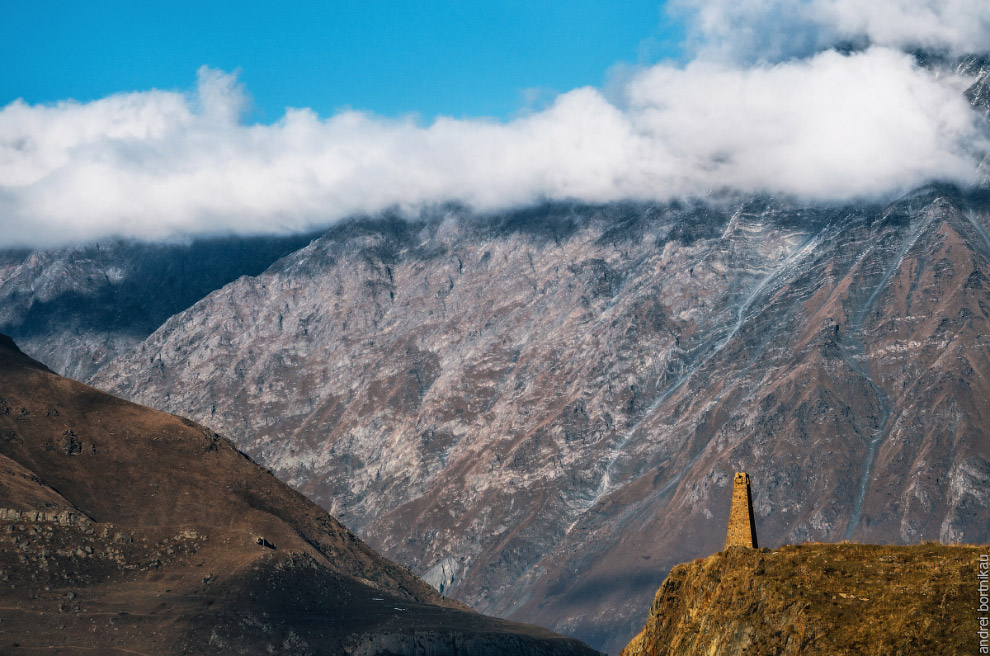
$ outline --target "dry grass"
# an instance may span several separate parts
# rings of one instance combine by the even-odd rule
[[[990,553],[988,546],[949,546],[932,543],[910,546],[886,546],[845,543],[793,545],[775,551],[735,548],[674,569],[658,593],[645,629],[623,652],[624,656],[707,654],[804,654],[896,656],[905,655],[933,656],[977,653],[976,616],[976,563],[980,553]]]

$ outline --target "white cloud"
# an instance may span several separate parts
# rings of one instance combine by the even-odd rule
[[[773,62],[795,57],[804,57],[841,42],[864,43],[901,49],[925,48],[942,50],[954,55],[990,51],[990,3],[983,0],[672,0],[669,6],[674,13],[687,18],[691,40],[702,58],[742,62],[765,61]]]
[[[909,57],[896,51],[878,48],[846,57],[830,50],[809,59],[747,69],[728,68],[696,62],[681,70],[656,66],[629,84],[631,110],[640,129],[648,130],[660,148],[674,157],[687,189],[714,187],[793,194],[816,200],[840,200],[901,191],[934,178],[971,182],[981,153],[987,146],[986,127],[961,96],[966,83],[959,79],[939,78],[914,66]]]
[[[682,68],[660,65],[629,76],[616,103],[608,102],[599,90],[583,88],[561,95],[546,109],[509,121],[439,119],[429,126],[349,111],[324,119],[309,110],[290,110],[274,125],[245,125],[240,120],[245,94],[234,76],[203,68],[194,95],[156,91],[114,95],[94,102],[32,106],[16,101],[0,111],[0,245],[51,244],[110,236],[154,238],[201,233],[291,231],[321,226],[353,213],[456,200],[486,211],[551,198],[601,202],[623,199],[661,200],[725,189],[790,194],[821,202],[895,193],[935,178],[974,183],[978,164],[988,146],[986,120],[971,109],[962,94],[968,81],[919,69],[908,56],[891,49],[876,47],[848,56],[826,51],[807,59],[746,68],[700,61]]]

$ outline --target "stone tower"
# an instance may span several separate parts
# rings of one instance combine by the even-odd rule
[[[752,499],[750,487],[750,478],[747,473],[739,472],[734,475],[734,484],[725,547],[738,546],[753,548],[758,548],[757,536],[752,505]]]

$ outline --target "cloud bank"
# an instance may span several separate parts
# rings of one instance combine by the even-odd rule
[[[701,58],[739,62],[772,62],[805,57],[838,43],[865,44],[903,49],[932,49],[955,55],[986,52],[990,47],[990,3],[975,0],[671,0],[669,11],[688,20],[690,41]]]
[[[33,106],[17,101],[0,110],[0,246],[58,244],[114,236],[154,239],[218,232],[282,232],[312,229],[356,213],[375,212],[393,206],[413,210],[425,204],[456,200],[484,212],[553,198],[601,202],[626,199],[661,201],[727,190],[790,195],[819,203],[896,194],[936,178],[969,185],[978,182],[978,166],[990,147],[986,117],[971,108],[963,93],[971,80],[921,68],[898,48],[918,42],[966,51],[985,29],[987,11],[962,2],[875,2],[865,9],[844,1],[793,2],[693,1],[699,57],[685,66],[658,65],[631,75],[614,98],[590,87],[562,94],[546,109],[509,121],[439,119],[428,125],[347,110],[325,119],[306,109],[291,109],[274,125],[251,125],[241,122],[247,96],[234,75],[203,67],[194,93],[149,91],[114,95],[92,102]],[[771,15],[813,26],[774,46],[763,22]],[[868,37],[875,45],[849,55],[818,48],[828,35]],[[917,22],[919,8],[934,11],[942,22]],[[750,26],[732,40],[717,37],[733,25]],[[774,51],[776,56],[756,61],[746,53]],[[906,19],[880,24],[883,11]],[[801,47],[814,54],[796,56]]]

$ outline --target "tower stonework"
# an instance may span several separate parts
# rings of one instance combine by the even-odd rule
[[[750,478],[748,474],[743,472],[737,472],[734,477],[734,482],[725,547],[738,546],[753,548],[758,548],[758,543],[752,505],[752,497],[750,487]]]

